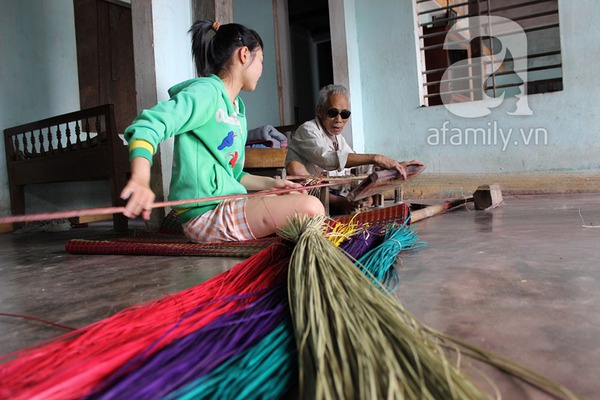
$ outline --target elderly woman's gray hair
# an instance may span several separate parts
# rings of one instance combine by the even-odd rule
[[[319,96],[318,107],[325,108],[329,105],[329,100],[330,96],[337,95],[345,95],[349,100],[349,94],[347,89],[342,85],[338,85],[330,84],[320,89]]]

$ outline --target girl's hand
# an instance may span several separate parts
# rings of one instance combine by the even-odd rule
[[[294,182],[284,179],[280,179],[276,178],[278,179],[274,179],[274,184],[273,189],[294,188],[301,188],[302,186],[300,183]],[[293,191],[288,193],[291,194],[297,194],[302,193],[306,194],[308,192],[305,190],[301,191]]]
[[[275,189],[292,188],[297,188],[302,187],[302,185],[285,179],[275,178],[263,176],[259,176],[250,174],[245,174],[240,181],[245,188],[249,191],[270,191]]]
[[[123,190],[120,195],[122,199],[129,199],[125,208],[123,214],[129,218],[135,218],[139,215],[142,214],[143,219],[149,220],[153,203],[154,203],[155,195],[148,185],[143,183],[138,182],[132,177]]]
[[[137,157],[132,160],[132,174],[130,179],[120,194],[121,198],[128,201],[123,214],[129,218],[134,218],[141,214],[145,220],[149,220],[153,203],[155,199],[155,195],[150,188],[150,162],[142,157]]]

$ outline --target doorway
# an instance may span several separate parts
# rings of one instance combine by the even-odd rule
[[[328,0],[317,0],[309,2],[302,0],[288,0],[288,11],[290,35],[290,47],[292,63],[292,78],[294,90],[294,111],[296,122],[300,123],[314,118],[319,89],[325,85],[333,83],[333,72],[331,38]]]

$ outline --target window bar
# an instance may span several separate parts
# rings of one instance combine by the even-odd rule
[[[526,28],[517,31],[513,31],[497,34],[496,37],[504,37],[509,36],[520,33],[523,31],[526,33],[532,32],[540,30],[556,28],[560,26],[557,22],[552,24],[549,24]],[[422,39],[445,35],[446,32],[437,32],[420,36],[419,38]],[[443,43],[438,45],[433,45],[423,48],[426,49],[430,49],[439,48],[443,47]],[[470,30],[473,28],[461,28],[454,31],[455,32],[460,32]],[[463,43],[469,43],[471,40],[462,40],[460,41],[456,41],[454,42],[460,44]]]
[[[481,78],[481,76],[468,76],[470,77],[465,77],[450,79],[444,81],[446,82],[457,82],[472,81],[478,78]],[[441,84],[441,80],[437,81],[431,81],[423,84],[425,87],[434,85]]]
[[[560,27],[559,26],[558,22],[554,24],[543,25],[532,27],[522,29],[523,32],[528,33],[542,30],[546,30],[556,28]],[[510,36],[516,34],[518,34],[522,31],[510,31],[512,32],[508,32],[495,35],[497,38]]]
[[[490,33],[489,39],[490,45],[490,49],[492,60],[492,79],[493,93],[493,97],[495,98],[497,97],[496,80],[496,75],[494,65],[495,67],[495,61],[494,38],[493,29],[490,18],[488,20],[488,30]],[[491,7],[490,0],[487,0],[486,2],[487,4],[488,14],[489,16],[489,11]],[[487,79],[486,82],[487,85]]]
[[[429,75],[446,71],[449,68],[438,68],[440,69],[427,70],[422,72],[422,74],[427,75]],[[479,63],[474,63],[472,62],[470,63],[458,66],[454,66],[453,69],[462,69],[471,68],[477,65],[479,65]],[[490,65],[493,63],[490,61],[485,61],[481,60],[482,64],[486,65]],[[448,79],[448,81],[452,81],[455,79]],[[463,79],[461,78],[455,78],[458,79]]]
[[[527,59],[538,58],[556,55],[560,55],[560,51],[552,51],[549,52],[534,54],[528,56],[518,57],[513,57],[510,59],[514,61],[518,60]],[[427,75],[443,72],[449,68],[437,68],[435,69],[429,69],[421,72],[422,74]],[[462,65],[456,65],[452,68],[459,69],[463,69],[472,67],[476,64],[472,62],[467,62]],[[496,76],[502,75],[506,75],[506,72],[497,72]],[[492,61],[483,61],[484,64],[492,64]],[[532,67],[527,70],[534,70],[534,68],[541,68],[539,67]],[[556,67],[563,64],[552,64]],[[520,70],[519,70],[519,72],[525,72]]]
[[[558,15],[558,10],[550,10],[552,11],[547,11],[534,14],[531,14],[517,17],[509,18],[513,21],[518,21],[530,19],[537,18],[554,15]]]
[[[459,94],[466,93],[470,95],[476,90],[472,89],[462,89],[460,90],[453,91],[441,92],[432,94],[428,94],[423,97],[428,98],[444,95],[449,94],[449,95],[454,94]]]
[[[417,15],[424,15],[439,11],[441,11],[445,10],[449,8],[457,8],[463,6],[468,5],[473,1],[471,0],[472,1],[467,1],[463,3],[457,4],[451,4],[453,5],[447,4],[446,6],[434,9],[431,9],[427,11],[422,11],[417,13]],[[418,4],[422,2],[417,1],[417,5]],[[546,0],[544,1],[548,1],[550,0]]]
[[[543,66],[528,68],[524,70],[512,70],[498,73],[497,76],[509,75],[515,73],[528,72],[532,72],[546,70],[554,69],[558,68],[562,68],[562,63],[558,63],[560,64],[555,64],[544,66]]]
[[[436,18],[435,23],[446,22],[456,21],[471,17],[477,16],[477,14],[466,14],[466,15],[444,18],[437,19]],[[429,22],[419,23],[418,26],[421,27],[431,25],[435,22],[431,21]]]
[[[477,35],[477,42],[471,42],[471,53],[475,55],[479,61],[476,67],[476,74],[480,77],[477,81],[477,87],[482,88],[484,83],[483,81],[484,65],[482,56],[483,54],[483,41],[481,29],[481,25],[479,25]],[[476,8],[477,16],[480,17],[482,16],[481,2],[478,1],[472,5]],[[471,100],[481,100],[481,98],[474,98]],[[479,47],[475,48],[475,43],[477,43]]]
[[[548,56],[559,55],[562,53],[559,51],[549,51],[551,52],[546,52],[540,53],[530,54],[526,56],[516,57],[512,57],[512,60],[531,59],[536,58],[546,57]]]
[[[532,1],[510,5],[493,9],[489,9],[489,13],[492,13],[500,11],[512,10],[515,9],[543,3],[548,2],[555,1],[553,0],[534,0]]]

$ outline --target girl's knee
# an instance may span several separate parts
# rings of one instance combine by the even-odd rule
[[[316,197],[311,195],[307,195],[300,203],[301,207],[301,213],[306,214],[310,216],[313,216],[324,213],[324,207],[321,201]]]

